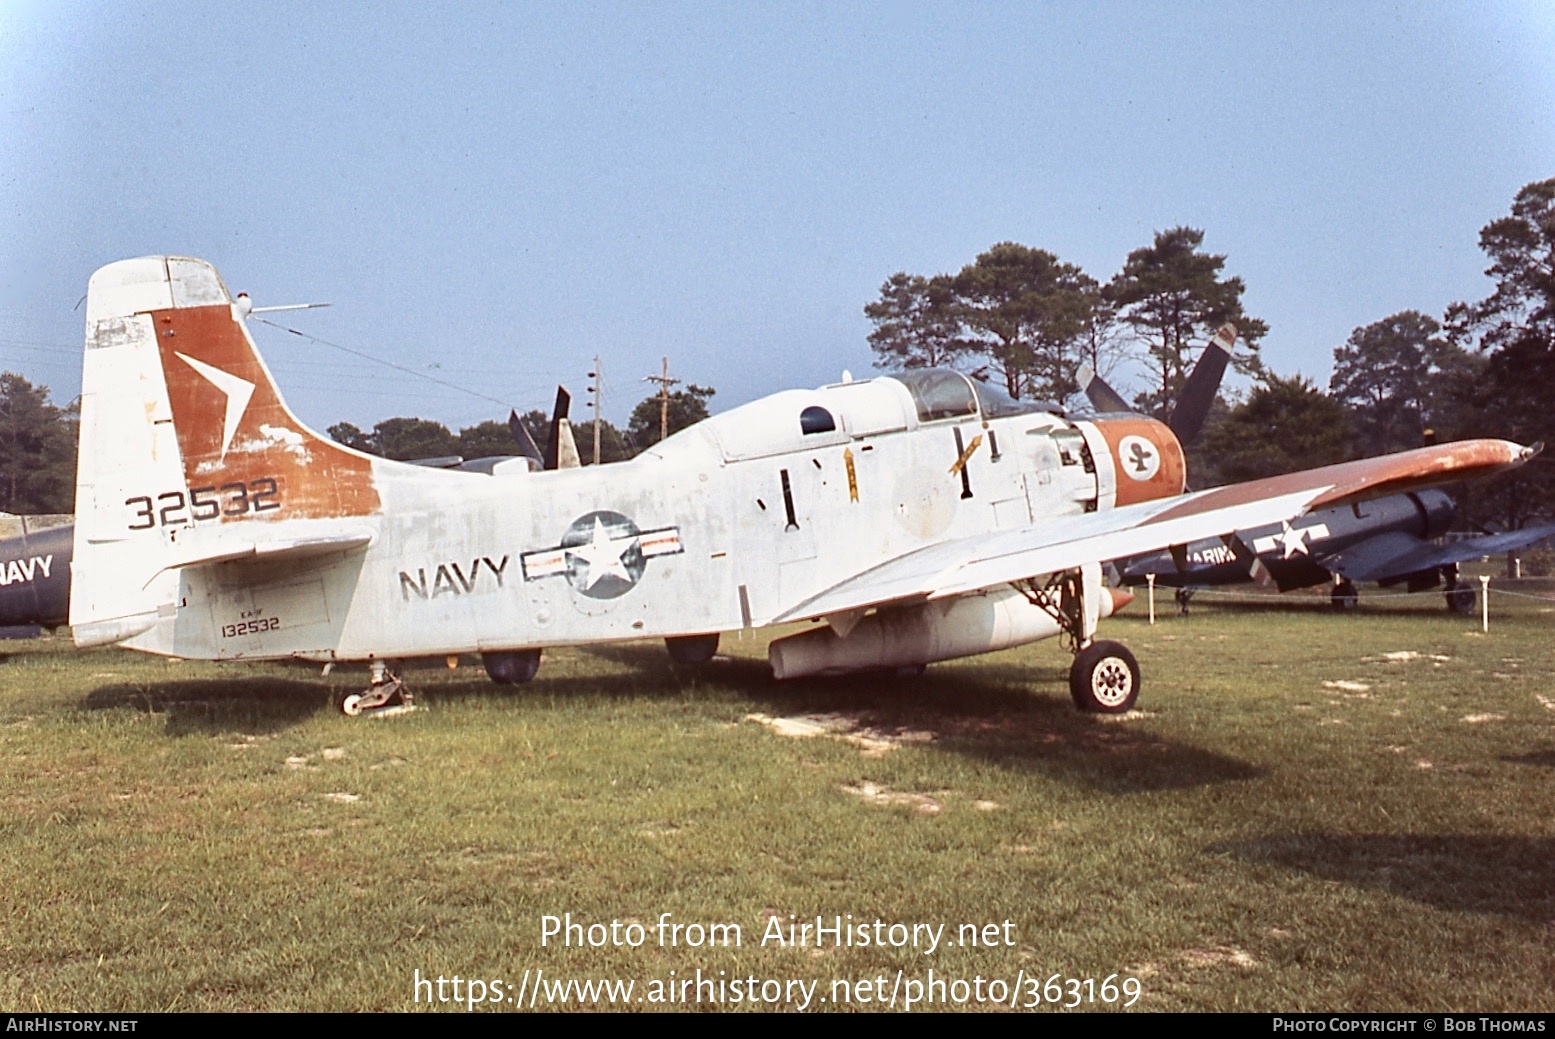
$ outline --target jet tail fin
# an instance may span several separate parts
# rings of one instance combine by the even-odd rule
[[[520,456],[531,460],[543,468],[544,458],[529,431],[523,424],[515,410],[510,410],[510,415],[508,419],[508,427],[518,446]]]
[[[1215,400],[1237,336],[1234,324],[1226,323],[1219,329],[1206,347],[1188,378],[1168,421],[1169,426],[1180,443],[1187,445],[1197,438]],[[1107,414],[1133,413],[1137,410],[1123,398],[1089,365],[1083,365],[1076,374],[1082,390],[1098,413]]]

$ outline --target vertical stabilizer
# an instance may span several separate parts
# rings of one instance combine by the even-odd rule
[[[245,524],[370,515],[380,508],[372,461],[310,431],[287,410],[244,325],[240,311],[211,264],[188,258],[147,257],[113,263],[97,271],[89,282],[81,412],[71,622],[79,645],[118,641],[146,630],[178,609],[178,563],[199,538],[209,542]]]

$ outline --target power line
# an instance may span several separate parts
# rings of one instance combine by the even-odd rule
[[[315,343],[336,349],[346,353],[482,400],[490,402],[509,409],[516,409],[517,405],[429,375],[424,372],[409,368],[343,345],[320,338],[260,317],[251,316],[250,319]]]

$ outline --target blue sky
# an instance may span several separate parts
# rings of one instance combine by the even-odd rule
[[[332,309],[280,316],[290,326],[476,391],[461,393],[260,325],[255,334],[291,405],[313,426],[418,414],[457,427],[548,403],[559,380],[581,400],[594,353],[604,357],[607,417],[622,421],[667,353],[673,376],[718,387],[715,408],[872,369],[862,309],[892,272],[952,272],[1004,239],[1047,249],[1104,281],[1159,229],[1190,224],[1246,283],[1245,308],[1272,326],[1263,350],[1271,367],[1328,381],[1332,352],[1354,328],[1407,308],[1433,313],[1489,291],[1476,237],[1526,183],[1555,174],[1555,3],[1432,4],[542,4],[86,3],[0,2],[0,368],[18,370],[67,402],[79,391],[80,299],[94,268],[122,257],[170,252],[207,258],[260,305],[327,299]]]

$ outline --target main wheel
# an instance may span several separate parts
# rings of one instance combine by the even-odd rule
[[[703,635],[665,638],[665,644],[670,656],[676,663],[688,665],[702,664],[711,660],[718,649],[720,638],[718,632],[708,635]]]
[[[1136,660],[1127,648],[1115,641],[1098,641],[1082,649],[1076,656],[1070,671],[1070,689],[1076,708],[1086,712],[1116,714],[1127,712],[1134,706],[1140,691],[1140,674]]]
[[[1343,610],[1352,610],[1358,605],[1358,593],[1354,583],[1345,578],[1335,585],[1331,593],[1331,606],[1336,609]]]
[[[494,683],[507,685],[527,683],[535,678],[541,661],[541,649],[532,650],[483,653],[482,658],[487,674]]]
[[[1477,604],[1477,596],[1475,590],[1469,585],[1459,585],[1445,591],[1445,598],[1447,609],[1454,614],[1469,615],[1474,614]]]

